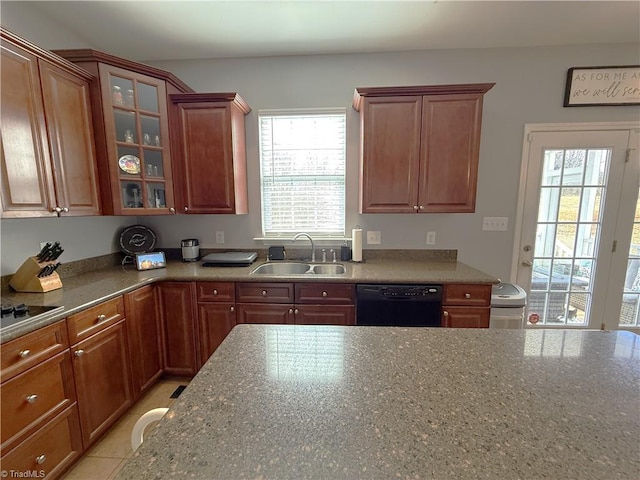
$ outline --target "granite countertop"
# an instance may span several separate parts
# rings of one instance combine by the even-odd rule
[[[342,262],[346,267],[346,274],[338,275],[251,275],[251,271],[265,260],[259,261],[248,267],[203,267],[200,262],[188,263],[177,261],[169,261],[166,268],[139,272],[131,265],[110,267],[63,279],[63,288],[45,293],[25,293],[12,292],[2,295],[2,303],[50,306],[65,306],[62,313],[40,320],[36,318],[13,327],[0,330],[0,344],[13,339],[59,320],[65,317],[147,284],[159,281],[270,281],[364,283],[497,283],[498,279],[458,261],[432,261],[371,259],[364,263]]]
[[[622,331],[500,330],[268,325],[237,325],[130,459],[116,477],[122,480],[165,479],[361,479],[578,479],[603,480],[640,478],[639,442],[640,438],[640,343],[637,335]]]

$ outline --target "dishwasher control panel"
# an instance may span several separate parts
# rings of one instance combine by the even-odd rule
[[[441,288],[433,286],[382,286],[380,289],[380,294],[386,297],[410,297],[433,296],[441,292]]]

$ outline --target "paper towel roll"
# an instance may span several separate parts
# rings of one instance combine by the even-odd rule
[[[361,228],[353,228],[352,231],[352,261],[357,262],[362,262],[362,252],[363,236],[363,232]]]

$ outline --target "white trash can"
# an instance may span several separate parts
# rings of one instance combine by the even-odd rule
[[[524,312],[526,304],[526,292],[520,286],[509,283],[501,283],[493,285],[490,317],[490,328],[511,329],[519,329],[524,327]]]

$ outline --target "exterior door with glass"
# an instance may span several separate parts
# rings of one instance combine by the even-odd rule
[[[627,253],[632,243],[633,218],[638,196],[638,159],[632,153],[633,141],[637,142],[637,133],[628,128],[586,130],[553,131],[533,128],[527,133],[528,152],[524,155],[526,177],[522,202],[521,229],[514,256],[516,282],[528,291],[527,324],[549,327],[616,328],[625,320],[620,317],[623,281],[627,268]],[[635,320],[637,324],[637,295]]]

